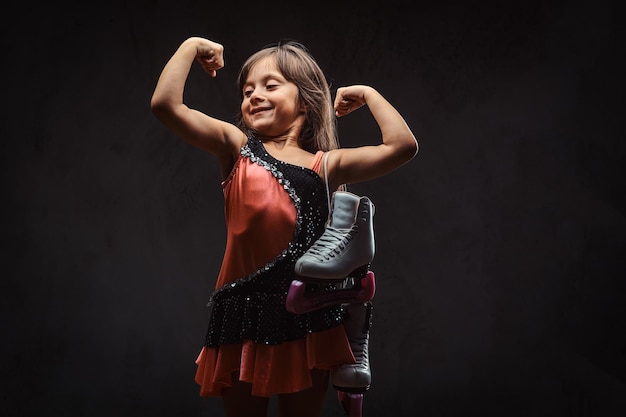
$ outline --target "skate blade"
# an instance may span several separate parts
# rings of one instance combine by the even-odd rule
[[[301,314],[323,308],[341,304],[367,302],[371,300],[374,296],[376,287],[374,272],[368,271],[366,275],[353,288],[334,289],[330,290],[322,289],[308,292],[306,283],[298,280],[293,280],[288,291],[286,303],[286,307],[289,312],[296,314]]]
[[[340,283],[344,281],[349,278],[353,278],[357,280],[365,278],[370,268],[370,264],[368,263],[357,268],[350,273],[346,276],[338,277],[315,277],[307,276],[296,274],[296,278],[300,281],[313,283],[317,284],[328,283]]]
[[[338,386],[333,384],[333,388],[339,391],[346,393],[355,394],[359,394],[364,393],[370,389],[370,385],[368,385],[364,387],[348,387]]]

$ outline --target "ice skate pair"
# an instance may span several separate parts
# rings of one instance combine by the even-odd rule
[[[369,389],[371,382],[371,373],[369,363],[368,347],[372,308],[371,300],[375,292],[374,273],[369,270],[375,251],[373,224],[374,206],[369,198],[361,197],[345,191],[338,191],[333,194],[329,219],[326,229],[322,235],[296,263],[295,270],[298,279],[292,281],[287,298],[287,310],[299,314],[327,306],[339,304],[344,305],[346,312],[344,325],[356,363],[343,365],[333,371],[331,377],[333,386],[337,390],[339,400],[349,417],[361,417],[363,393]]]

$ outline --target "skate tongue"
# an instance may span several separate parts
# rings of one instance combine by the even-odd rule
[[[354,225],[360,199],[359,197],[351,193],[343,191],[336,191],[333,195],[333,204],[330,222],[330,226],[337,229],[349,229]]]

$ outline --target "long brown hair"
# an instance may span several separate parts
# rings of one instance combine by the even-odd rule
[[[336,122],[329,85],[324,74],[314,58],[303,44],[293,40],[289,40],[266,46],[249,57],[242,66],[237,81],[240,99],[243,100],[243,87],[253,66],[261,60],[271,56],[282,75],[289,81],[294,83],[298,87],[300,104],[304,104],[307,109],[305,122],[299,140],[301,148],[313,153],[319,150],[326,151],[339,147]],[[249,136],[255,133],[244,124],[242,113],[238,114],[237,125]]]

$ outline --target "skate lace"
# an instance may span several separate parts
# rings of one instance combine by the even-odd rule
[[[353,353],[355,359],[358,364],[362,364],[368,360],[368,340],[366,336],[357,338],[351,340],[351,345]]]
[[[328,226],[322,235],[307,252],[310,255],[320,260],[328,260],[337,256],[345,249],[349,242],[353,237],[351,233],[347,233],[343,230],[342,230]]]

